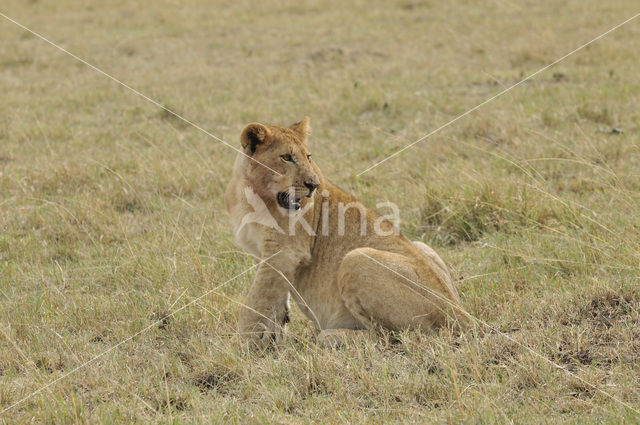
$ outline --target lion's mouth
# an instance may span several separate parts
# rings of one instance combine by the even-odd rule
[[[277,195],[277,199],[278,205],[285,209],[292,210],[296,210],[300,209],[300,198],[291,197],[288,192],[279,192]]]

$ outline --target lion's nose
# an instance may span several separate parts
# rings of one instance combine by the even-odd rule
[[[309,192],[308,196],[312,196],[311,195],[315,189],[320,185],[314,181],[310,180],[308,180],[304,182],[305,188],[306,186],[309,190]]]

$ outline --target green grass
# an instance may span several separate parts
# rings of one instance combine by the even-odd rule
[[[409,150],[358,178],[359,172],[640,11],[635,1],[490,1],[310,2],[186,2],[92,2],[7,0],[0,10],[236,146],[243,126],[252,120],[287,125],[309,114],[313,125],[312,152],[326,175],[370,205],[391,200],[400,206],[403,233],[432,245],[452,268],[465,306],[475,316],[617,398],[640,410],[640,81],[638,77],[640,21],[630,23]],[[7,407],[250,267],[254,261],[233,245],[222,199],[235,152],[0,17],[0,409]],[[247,350],[235,334],[237,308],[254,274],[250,271],[1,415],[0,423],[444,423],[640,423],[640,416],[483,325],[462,335],[402,333],[399,337],[362,335],[354,345],[336,352],[317,346],[312,325],[295,309],[286,342],[264,355]]]

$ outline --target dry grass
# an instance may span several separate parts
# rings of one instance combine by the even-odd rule
[[[286,123],[312,116],[314,157],[332,179],[370,204],[391,199],[402,207],[402,231],[435,247],[455,271],[464,303],[474,315],[630,405],[640,408],[640,141],[639,22],[633,22],[398,157],[357,179],[356,173],[639,11],[635,1],[406,1],[345,4],[341,2],[235,2],[233,6],[202,1],[92,2],[7,0],[0,10],[234,144],[244,124],[251,121]],[[249,267],[253,260],[235,250],[223,208],[222,195],[236,153],[0,18],[0,408],[6,407]],[[234,334],[237,306],[251,279],[248,273],[0,416],[0,423],[566,423],[639,423],[639,416],[499,335],[481,327],[462,336],[405,334],[377,339],[365,334],[353,346],[337,352],[317,347],[311,324],[295,311],[287,342],[264,355],[248,352]]]

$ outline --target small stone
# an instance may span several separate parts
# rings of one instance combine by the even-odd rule
[[[601,133],[614,135],[619,134],[623,134],[624,132],[624,130],[620,128],[616,127],[613,128],[609,130],[605,129],[600,129],[600,131]]]

